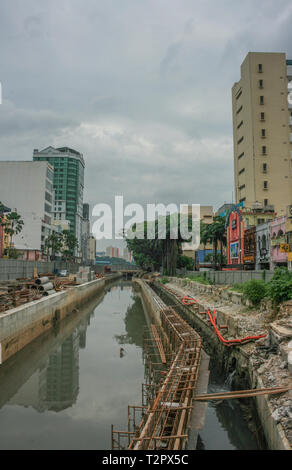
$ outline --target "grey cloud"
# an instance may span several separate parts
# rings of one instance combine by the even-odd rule
[[[69,0],[40,2],[36,0],[11,0],[0,4],[0,51],[2,67],[0,73],[4,102],[0,107],[0,159],[31,159],[33,148],[43,148],[49,145],[68,145],[83,152],[86,162],[86,179],[85,198],[92,204],[111,201],[114,194],[124,194],[126,202],[192,202],[217,205],[231,199],[233,187],[233,168],[231,88],[240,75],[240,64],[249,50],[284,51],[292,58],[291,27],[291,1],[257,0],[236,1],[226,0],[183,0],[171,2],[171,8],[168,0],[122,1]]]

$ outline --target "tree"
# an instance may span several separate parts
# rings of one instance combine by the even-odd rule
[[[63,242],[61,251],[66,261],[75,259],[74,258],[74,254],[75,250],[78,246],[78,241],[76,237],[68,230],[63,230],[62,234],[62,238]]]
[[[136,231],[140,233],[143,237],[142,239],[135,238],[130,240],[126,237],[127,246],[133,253],[134,259],[138,265],[145,269],[159,269],[162,263],[162,269],[164,274],[172,276],[176,275],[177,262],[178,256],[181,251],[181,243],[189,240],[183,240],[180,233],[180,216],[178,213],[178,238],[172,238],[171,227],[171,215],[167,215],[165,218],[165,227],[166,229],[165,238],[161,239],[159,236],[159,228],[158,219],[155,220],[154,225],[154,238],[150,240],[146,239],[147,233],[147,223],[145,220],[143,223],[133,227],[133,232]],[[190,215],[188,218],[188,225],[189,231],[192,227],[192,219]]]
[[[63,245],[64,241],[63,240],[63,235],[60,233],[56,233],[54,232],[46,238],[45,242],[45,246],[46,248],[51,250],[51,259],[55,259],[55,255],[61,252]]]
[[[11,250],[14,248],[13,243],[13,239],[14,235],[18,234],[22,231],[24,223],[20,215],[15,211],[8,212],[5,218],[3,216],[5,209],[4,205],[0,202],[0,215],[1,225],[4,229],[4,232],[10,236],[10,241],[8,251],[8,256],[10,259],[10,253],[12,257],[12,252]],[[16,255],[13,255],[14,259]]]
[[[225,218],[220,216],[215,216],[212,223],[203,225],[203,240],[201,237],[201,241],[210,242],[213,244],[213,250],[214,254],[213,259],[214,267],[215,271],[217,267],[217,255],[218,243],[220,243],[221,254],[219,263],[221,268],[223,261],[223,246],[226,246],[226,235],[225,222]]]

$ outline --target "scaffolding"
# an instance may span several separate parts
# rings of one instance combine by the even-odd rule
[[[151,301],[159,311],[160,324],[153,325],[144,332],[143,353],[146,383],[142,384],[142,406],[128,405],[128,431],[116,431],[112,426],[112,449],[150,450],[178,450],[186,448],[188,425],[192,408],[193,392],[196,387],[200,363],[202,342],[200,337],[187,322],[180,317],[173,307],[166,306],[150,287],[146,284],[147,293],[152,297]]]

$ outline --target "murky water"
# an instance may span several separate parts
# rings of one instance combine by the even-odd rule
[[[131,285],[122,284],[111,287],[104,297],[98,300],[99,304],[83,314],[77,324],[67,323],[67,330],[62,329],[55,338],[53,334],[46,338],[45,346],[38,339],[38,345],[41,351],[40,358],[35,350],[29,345],[30,354],[19,353],[13,362],[9,361],[0,368],[0,417],[0,449],[109,449],[111,445],[111,426],[113,422],[118,429],[126,429],[128,404],[141,404],[141,385],[144,375],[142,360],[142,335],[145,319],[140,298],[132,290]],[[120,358],[120,346],[125,350],[124,356]]]
[[[111,424],[115,424],[115,429],[127,429],[127,404],[141,405],[141,385],[144,380],[144,369],[142,359],[142,335],[146,321],[140,297],[133,291],[130,283],[121,282],[108,287],[107,293],[101,295],[79,312],[59,325],[58,329],[40,337],[0,367],[0,449],[111,449]],[[205,429],[201,433],[201,448],[212,449],[252,449],[256,447],[247,428],[243,424],[239,410],[225,402],[218,406],[208,405]],[[119,353],[122,346],[124,354]]]
[[[208,402],[204,429],[200,433],[197,449],[203,450],[255,450],[260,448],[256,438],[248,427],[246,420],[244,420],[238,400],[232,399],[220,401],[216,400]],[[222,376],[215,371],[211,369],[209,384],[208,389],[208,393],[212,393],[225,392],[231,390],[231,380],[223,381]]]

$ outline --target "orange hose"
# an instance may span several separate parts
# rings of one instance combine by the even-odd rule
[[[184,296],[182,299],[182,302],[183,304],[188,306],[197,303],[197,300],[193,298],[188,296]]]
[[[249,341],[260,339],[266,337],[266,334],[254,336],[248,336],[240,339],[236,339],[226,340],[221,334],[217,327],[216,322],[215,316],[216,312],[215,308],[212,315],[209,310],[207,312],[211,323],[215,331],[217,336],[222,343],[226,346],[233,346],[233,345],[245,343]],[[188,296],[184,296],[181,300],[184,305],[189,306],[193,305],[198,302],[197,301],[197,300],[193,298]]]
[[[240,344],[248,342],[248,341],[260,339],[266,337],[266,334],[262,335],[253,336],[249,336],[239,339],[235,339],[227,340],[222,336],[217,327],[215,317],[216,309],[214,309],[213,316],[211,314],[209,310],[207,311],[211,324],[212,324],[217,335],[220,340],[224,345],[229,346],[235,345],[239,343]]]

